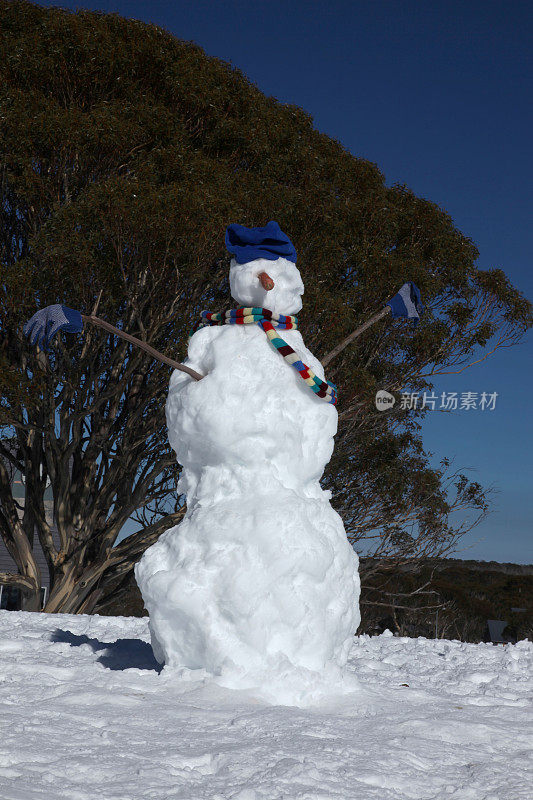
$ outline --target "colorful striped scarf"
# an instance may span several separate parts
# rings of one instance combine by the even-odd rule
[[[297,353],[277,334],[276,329],[298,329],[298,317],[275,314],[268,309],[256,307],[252,308],[241,307],[224,312],[214,313],[205,311],[201,313],[202,321],[198,328],[227,324],[258,324],[265,332],[270,342],[290,365],[297,370],[301,377],[313,392],[319,397],[329,403],[337,404],[337,397],[336,387],[333,383],[323,381],[306,365],[301,361]]]

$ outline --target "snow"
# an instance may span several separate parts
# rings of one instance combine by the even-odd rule
[[[505,646],[463,644],[455,641],[396,638],[389,634],[355,637],[347,668],[362,685],[358,693],[305,709],[262,702],[249,693],[221,687],[208,678],[196,681],[176,680],[175,670],[165,667],[160,673],[150,648],[147,618],[55,615],[0,611],[0,698],[2,734],[0,738],[0,797],[4,800],[179,800],[479,800],[529,800],[533,783],[531,751],[533,729],[530,699],[533,644],[527,641]]]
[[[352,639],[359,624],[359,581],[357,556],[348,542],[342,521],[330,504],[331,493],[322,489],[319,480],[332,453],[338,418],[336,408],[316,396],[288,363],[283,359],[257,325],[230,325],[200,329],[190,339],[186,364],[206,376],[198,383],[179,370],[172,373],[166,407],[169,439],[183,468],[178,490],[187,494],[187,512],[181,524],[165,532],[136,565],[135,576],[150,616],[151,641],[157,661],[176,668],[177,679],[209,674],[223,687],[255,689],[257,695],[273,703],[309,706],[325,695],[358,691],[357,681],[343,672]],[[300,308],[303,286],[298,268],[290,261],[257,259],[246,265],[231,264],[230,281],[233,297],[240,304],[253,302],[287,314]],[[282,336],[323,380],[323,367],[305,346],[299,330],[283,330]],[[275,286],[268,292],[262,288],[257,276],[266,269]]]

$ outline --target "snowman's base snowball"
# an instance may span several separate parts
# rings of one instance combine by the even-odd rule
[[[151,618],[149,624],[155,658],[168,668],[204,675],[226,688],[247,690],[273,704],[309,705],[326,696],[356,690],[343,671],[359,620],[358,598],[359,594],[358,558],[347,540],[340,517],[331,507],[326,496],[299,498],[294,492],[279,490],[276,494],[195,506],[178,526],[165,532],[136,565],[135,575]]]

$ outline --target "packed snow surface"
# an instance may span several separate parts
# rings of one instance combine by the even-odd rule
[[[331,494],[321,488],[319,480],[332,453],[337,424],[337,409],[317,397],[270,343],[258,325],[227,325],[200,329],[190,338],[187,364],[205,376],[199,383],[180,371],[173,372],[166,406],[169,440],[183,469],[178,489],[187,494],[187,512],[182,522],[162,535],[137,564],[135,575],[149,613],[153,650],[159,662],[185,671],[204,671],[226,687],[256,687],[262,697],[276,703],[308,705],[324,694],[357,690],[357,683],[342,671],[359,621],[359,584],[357,556],[349,544],[341,518],[330,505]],[[264,306],[288,314],[301,308],[302,279],[295,265],[288,260],[265,261],[260,258],[246,265],[231,264],[230,282],[236,302]],[[325,376],[320,362],[308,351],[298,330],[282,330],[281,335],[322,380]],[[269,293],[262,288],[257,276],[266,268],[275,285]]]
[[[307,709],[263,703],[251,693],[222,688],[209,679],[179,682],[170,667],[160,671],[150,649],[147,619],[43,614],[0,611],[0,797],[4,800],[262,800],[531,800],[533,716],[530,703],[533,644],[524,641],[515,646],[474,645],[440,640],[396,638],[391,635],[354,638],[347,669],[358,676],[360,692]]]

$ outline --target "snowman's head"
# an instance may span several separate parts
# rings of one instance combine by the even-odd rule
[[[291,315],[297,313],[302,307],[301,296],[305,290],[299,271],[296,267],[296,250],[290,239],[281,229],[276,221],[270,220],[265,227],[248,227],[237,224],[230,225],[226,230],[225,242],[227,249],[234,255],[230,267],[230,285],[232,297],[243,307],[264,307],[277,314]]]
[[[294,262],[282,257],[275,260],[256,258],[249,262],[240,264],[234,257],[231,261],[229,276],[231,295],[241,306],[250,307],[264,307],[277,314],[292,315],[298,313],[302,307],[301,297],[304,292],[304,287],[300,273]]]

